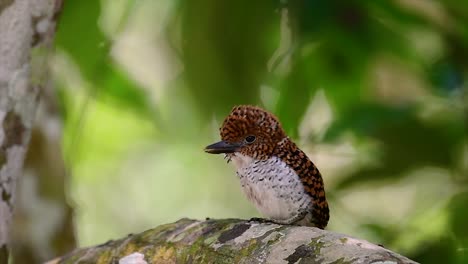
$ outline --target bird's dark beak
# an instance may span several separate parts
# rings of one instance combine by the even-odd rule
[[[224,141],[220,141],[216,143],[210,145],[205,148],[205,152],[212,154],[231,153],[238,151],[238,150],[241,146],[241,144],[239,143],[231,143]]]

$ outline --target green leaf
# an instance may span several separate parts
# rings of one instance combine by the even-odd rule
[[[279,41],[271,36],[278,36],[280,16],[276,10],[277,4],[273,1],[226,1],[204,0],[194,2],[186,1],[181,10],[181,18],[182,58],[184,65],[186,85],[198,107],[209,117],[212,112],[225,114],[233,105],[242,104],[258,104],[260,100],[260,87],[267,70],[267,63],[277,45],[272,45],[272,41]]]
[[[100,30],[97,23],[101,10],[101,5],[100,1],[67,1],[64,5],[60,20],[60,22],[56,36],[56,45],[66,51],[78,65],[81,71],[88,80],[94,81],[100,77],[100,70],[104,65],[109,52],[109,41]]]
[[[442,120],[436,123],[425,123],[416,117],[416,112],[414,108],[392,108],[379,105],[363,105],[357,107],[335,122],[327,132],[325,140],[330,141],[346,131],[351,131],[360,138],[368,138],[380,142],[379,154],[380,160],[377,166],[364,168],[342,179],[337,185],[336,189],[344,189],[360,182],[380,180],[384,178],[397,178],[403,176],[405,172],[426,166],[435,166],[443,168],[454,168],[457,163],[456,154],[464,138],[464,131],[463,124],[457,120]]]
[[[106,64],[111,66],[104,67],[105,71],[102,71],[103,77],[98,89],[98,94],[105,98],[108,98],[120,105],[136,111],[145,116],[153,116],[153,110],[151,106],[151,102],[148,98],[147,91],[143,90],[134,80],[130,79],[126,73],[112,64]]]

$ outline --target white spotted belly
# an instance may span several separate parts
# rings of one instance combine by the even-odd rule
[[[251,158],[237,153],[236,155],[231,157],[233,163],[237,169],[243,191],[246,196],[255,206],[260,213],[265,217],[276,220],[286,220],[296,215],[301,211],[310,207],[311,200],[308,194],[304,190],[303,186],[295,172],[281,160],[276,157],[261,161],[256,161]]]

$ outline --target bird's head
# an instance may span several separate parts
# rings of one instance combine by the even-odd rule
[[[234,107],[229,115],[225,119],[220,129],[221,141],[210,145],[205,148],[206,152],[214,154],[224,153],[230,155],[239,153],[252,158],[259,159],[267,159],[271,156],[274,149],[278,143],[287,137],[277,118],[272,114],[258,107],[241,105]]]

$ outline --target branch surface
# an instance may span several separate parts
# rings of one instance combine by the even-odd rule
[[[77,249],[65,256],[52,260],[47,264],[66,263],[112,263],[127,264],[164,263],[379,263],[383,264],[400,263],[417,263],[407,258],[382,247],[363,240],[341,234],[312,227],[293,226],[259,223],[236,219],[211,220],[201,221],[186,219],[182,219],[174,223],[159,226],[138,234],[131,234],[126,237],[93,247]]]

